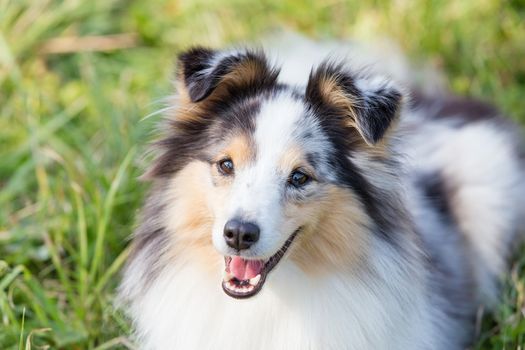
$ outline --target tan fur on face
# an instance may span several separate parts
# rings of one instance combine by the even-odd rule
[[[366,214],[363,207],[352,191],[332,185],[321,184],[314,190],[315,194],[311,198],[301,203],[291,203],[285,204],[285,214],[286,220],[305,224],[292,246],[291,259],[295,262],[307,273],[320,273],[324,271],[345,270],[355,268],[366,256],[370,240],[368,229],[371,220]],[[300,145],[293,145],[288,148],[279,161],[280,168],[285,172],[290,172],[297,168],[305,169],[310,175],[315,177],[313,165],[308,162]]]
[[[332,185],[320,185],[320,188],[315,189],[316,194],[303,203],[297,204],[290,203],[285,210],[286,219],[297,222],[306,223],[293,244],[291,257],[306,273],[320,273],[328,271],[353,269],[364,259],[367,253],[370,238],[366,227],[370,227],[370,219],[354,193],[349,190]],[[308,164],[301,147],[292,145],[283,155],[280,161],[280,167],[288,172],[299,167],[306,170],[311,176],[315,176],[312,165]]]
[[[249,162],[254,160],[255,154],[253,145],[253,141],[245,135],[237,135],[230,140],[227,146],[223,151],[221,157],[229,157],[233,160],[235,168],[240,168],[244,166]]]
[[[370,242],[369,232],[366,228],[371,221],[353,193],[349,190],[330,185],[320,201],[314,201],[293,209],[289,215],[303,215],[309,217],[310,225],[300,232],[292,246],[291,259],[299,265],[305,272],[314,274],[329,271],[346,270],[356,268],[360,262],[364,261],[369,250]]]
[[[300,168],[307,171],[310,176],[315,175],[312,167],[313,165],[308,163],[307,159],[304,157],[304,153],[301,148],[301,147],[297,145],[293,145],[288,148],[282,155],[279,161],[279,166],[281,170],[285,173],[289,173],[295,169]]]
[[[170,255],[172,259],[179,259],[187,253],[191,254],[191,259],[202,263],[211,273],[216,272],[222,262],[222,258],[214,249],[212,243],[212,226],[214,221],[213,212],[208,201],[214,199],[210,197],[212,186],[209,176],[209,165],[205,163],[196,161],[189,164],[173,178],[167,194],[168,198],[168,208],[165,213],[168,230],[171,234],[172,248]]]
[[[213,247],[212,240],[212,227],[215,220],[213,210],[225,202],[228,192],[228,188],[217,187],[212,184],[210,174],[210,165],[196,160],[183,168],[172,180],[168,192],[168,208],[166,212],[167,230],[172,233],[173,248],[170,255],[175,259],[188,252],[212,273],[217,272],[217,268],[223,264],[222,258]],[[237,135],[231,139],[218,158],[228,156],[232,159],[236,167],[240,167],[254,158],[253,147],[250,147],[250,139],[244,135]],[[216,167],[212,164],[211,172],[218,177]]]

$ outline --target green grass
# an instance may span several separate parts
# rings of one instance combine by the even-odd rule
[[[0,0],[0,349],[95,349],[128,348],[129,323],[112,305],[119,271],[128,252],[126,246],[146,185],[136,180],[147,162],[141,156],[159,117],[143,118],[163,106],[160,100],[169,93],[174,53],[194,43],[216,46],[253,38],[272,29],[284,27],[318,38],[356,38],[364,40],[385,36],[394,38],[413,59],[428,61],[446,72],[452,91],[492,101],[517,121],[525,122],[525,4],[523,0],[501,1],[476,0],[464,1],[358,1],[268,0],[259,2],[235,0],[162,1],[86,0]],[[525,258],[520,254],[506,283],[502,303],[493,316],[484,316],[477,349],[525,349]],[[57,43],[47,41],[53,38],[90,35],[103,36],[131,32],[132,48],[95,52],[48,53]]]

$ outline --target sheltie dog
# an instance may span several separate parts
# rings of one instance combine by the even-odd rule
[[[285,61],[283,71],[261,50],[241,49],[218,51],[196,46],[178,56],[176,90],[161,139],[154,145],[158,155],[145,176],[153,182],[133,238],[133,247],[119,292],[131,317],[140,349],[345,349],[460,350],[472,345],[476,313],[480,305],[495,305],[500,277],[504,273],[512,246],[517,246],[525,219],[525,153],[518,128],[488,104],[447,94],[426,93],[331,57],[314,66],[300,69],[309,59],[307,54],[295,62]]]

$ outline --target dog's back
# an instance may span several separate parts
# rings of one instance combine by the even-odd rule
[[[408,158],[410,176],[425,198],[426,204],[439,213],[441,221],[455,228],[461,235],[462,245],[472,273],[475,300],[491,306],[496,302],[499,279],[506,269],[511,248],[519,244],[524,229],[525,207],[525,190],[523,153],[524,149],[517,126],[504,118],[499,111],[489,105],[479,101],[449,96],[430,97],[413,94],[411,110],[404,120],[403,126],[410,135],[403,149]],[[442,237],[429,237],[433,247],[447,241]],[[439,231],[432,234],[442,236]]]

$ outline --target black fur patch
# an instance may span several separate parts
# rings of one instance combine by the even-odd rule
[[[434,210],[439,214],[442,219],[446,220],[451,224],[455,224],[455,217],[450,202],[451,191],[444,178],[441,174],[436,172],[419,175],[416,181],[416,185],[421,189],[425,198]]]
[[[485,102],[474,99],[454,96],[434,97],[430,97],[418,91],[411,92],[411,108],[418,110],[419,109],[427,110],[426,117],[438,119],[453,119],[457,121],[457,126],[461,127],[467,124],[493,119],[501,118],[501,113],[493,106]]]
[[[373,92],[372,96],[364,99],[364,106],[361,110],[359,122],[359,125],[365,137],[369,143],[377,143],[383,136],[397,115],[402,96],[401,93],[393,89],[381,88]]]

